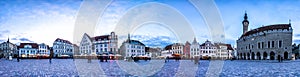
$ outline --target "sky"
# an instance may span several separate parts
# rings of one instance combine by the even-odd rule
[[[29,42],[40,43],[45,43],[51,46],[55,39],[58,38],[73,41],[73,36],[75,21],[79,10],[83,1],[81,0],[67,0],[63,1],[59,0],[0,0],[0,42],[5,42],[9,37],[10,42],[18,44],[19,43]],[[280,24],[288,24],[290,19],[293,29],[293,42],[299,44],[300,42],[300,15],[299,17],[300,9],[300,0],[215,0],[214,3],[216,6],[222,19],[225,35],[225,43],[236,45],[236,40],[242,35],[242,24],[244,13],[247,12],[249,21],[250,23],[249,30],[257,28],[263,25]],[[141,0],[137,1],[123,0],[116,0],[111,2],[109,6],[107,6],[103,13],[99,18],[98,23],[96,26],[94,35],[98,36],[108,34],[118,28],[117,26],[130,11],[140,9],[134,13],[139,16],[143,16],[146,18],[152,14],[168,13],[169,12],[164,10],[174,10],[179,13],[180,16],[183,16],[189,25],[184,25],[180,28],[185,29],[191,27],[195,35],[194,37],[189,37],[189,38],[196,38],[199,43],[202,43],[206,40],[212,40],[211,34],[209,27],[201,14],[189,1],[181,0]],[[170,29],[170,24],[165,24],[159,21],[151,21],[140,24],[135,24],[142,26],[130,32],[132,39],[139,40],[147,46],[154,47],[164,47],[165,45],[177,42],[185,43],[185,41],[178,41],[179,38],[174,30]],[[154,9],[153,13],[149,12],[145,13],[139,11],[149,11],[144,9],[148,9],[147,7]],[[169,21],[180,25],[183,21]],[[166,9],[152,7],[161,5]],[[118,36],[121,38],[125,38],[128,36]],[[153,4],[153,6],[145,6],[148,4]],[[175,16],[168,19],[176,19]],[[190,43],[194,39],[190,39]],[[122,40],[118,41],[122,43]],[[168,15],[164,14],[160,14],[163,15]]]

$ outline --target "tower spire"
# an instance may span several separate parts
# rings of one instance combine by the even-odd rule
[[[9,36],[7,42],[8,44],[9,42]]]
[[[249,24],[247,13],[245,10],[245,12],[244,19],[242,23],[243,25],[243,34],[247,32]]]
[[[130,42],[130,34],[128,32],[128,42]]]

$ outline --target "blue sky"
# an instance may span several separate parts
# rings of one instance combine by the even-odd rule
[[[79,0],[68,0],[64,1],[56,0],[0,0],[0,41],[6,41],[9,36],[11,42],[15,43],[26,42],[30,42],[45,43],[51,46],[53,42],[56,38],[60,38],[68,40],[73,42],[73,35],[74,25],[78,11],[82,2],[84,1]],[[263,25],[278,24],[286,23],[287,25],[289,19],[291,19],[292,26],[294,30],[294,34],[293,41],[296,43],[300,43],[300,33],[299,29],[300,19],[299,12],[300,14],[300,0],[215,0],[215,3],[221,15],[223,21],[225,34],[226,43],[229,43],[235,46],[235,42],[242,33],[242,25],[243,17],[246,10],[248,14],[248,19],[250,23],[249,30],[259,27]],[[159,0],[129,1],[121,0],[119,1],[113,1],[107,8],[104,13],[100,18],[104,19],[99,21],[96,29],[95,35],[100,35],[107,34],[114,30],[116,25],[123,15],[134,7],[147,3],[152,2],[160,3],[172,8],[177,11],[181,13],[187,19],[194,31],[197,39],[199,43],[203,43],[206,39],[211,40],[210,31],[209,33],[208,27],[203,19],[201,14],[197,10],[189,1],[181,0]],[[149,46],[159,46],[160,43],[167,44],[177,42],[176,35],[167,29],[156,24],[144,24],[147,25],[132,32],[132,34],[137,36],[132,38],[135,39],[140,40]],[[194,39],[190,39],[190,43],[191,41]]]

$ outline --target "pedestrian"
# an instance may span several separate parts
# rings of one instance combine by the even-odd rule
[[[88,63],[91,63],[91,56],[88,56]]]
[[[19,60],[19,56],[17,56],[17,62],[21,61]]]
[[[50,56],[49,61],[50,65],[52,62],[51,63],[52,58]]]

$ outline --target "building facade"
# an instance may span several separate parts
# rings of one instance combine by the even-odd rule
[[[19,47],[18,45],[19,52],[19,56],[23,58],[36,58],[38,53],[39,47],[37,43],[20,43]]]
[[[60,57],[64,55],[67,55],[68,57],[72,57],[74,53],[73,50],[73,45],[70,41],[58,38],[54,41],[53,46],[54,57]]]
[[[9,38],[7,41],[0,44],[0,57],[3,57],[8,59],[9,56],[16,57],[17,54],[18,56],[18,53],[17,46],[14,44],[10,42],[9,43]]]
[[[237,51],[238,59],[249,60],[273,60],[281,58],[286,59],[290,59],[292,54],[292,39],[293,31],[290,23],[288,24],[279,24],[263,26],[249,31],[246,31],[249,29],[247,29],[249,22],[244,22],[248,18],[246,13],[245,15],[243,23],[244,29],[245,30],[241,36],[237,41]]]
[[[82,39],[80,43],[79,50],[80,55],[92,55],[109,54],[119,54],[118,47],[118,36],[113,32],[112,31],[110,35],[106,35],[91,37],[87,34],[86,33],[84,34]]]
[[[190,47],[190,53],[192,58],[194,58],[196,56],[200,56],[201,52],[200,51],[200,45],[197,41],[195,37]]]
[[[191,45],[187,40],[184,46],[184,52],[183,50],[184,54],[184,57],[187,58],[191,58],[191,53],[190,55],[191,52],[190,51]]]
[[[129,33],[128,35],[128,39],[124,42],[122,44],[120,47],[120,49],[122,52],[121,51],[122,55],[122,56],[126,57],[137,56],[141,56],[146,55],[145,50],[145,45],[139,41],[135,40],[131,40],[130,37]]]
[[[217,47],[217,51],[216,55],[217,53],[217,58],[220,59],[224,60],[227,59],[232,59],[233,58],[233,54],[231,53],[235,53],[232,51],[234,51],[230,44],[219,43],[215,43],[215,44]]]
[[[206,40],[205,43],[201,44],[200,47],[200,53],[201,51],[200,56],[202,57],[206,57],[217,58],[218,56],[217,57],[218,49],[216,48],[219,48],[210,41]]]
[[[49,56],[50,52],[50,47],[47,45],[43,43],[39,44],[38,45],[38,50],[37,54],[41,56]]]

